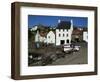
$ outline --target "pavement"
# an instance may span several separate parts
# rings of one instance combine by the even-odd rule
[[[78,52],[74,52],[70,54],[66,54],[66,56],[64,58],[57,59],[56,61],[54,61],[51,65],[72,65],[72,64],[87,64],[88,63],[88,54],[87,53],[89,53],[87,52],[87,44],[86,43],[80,43],[80,44],[78,44],[80,46],[80,50]],[[76,45],[77,45],[77,44]]]

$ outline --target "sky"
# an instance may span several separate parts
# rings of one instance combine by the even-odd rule
[[[28,15],[28,27],[31,28],[36,25],[41,24],[47,26],[51,26],[52,27],[57,26],[58,22],[58,20],[66,21],[70,21],[72,18],[73,22],[73,25],[76,26],[83,28],[81,27],[87,27],[88,23],[88,18],[86,17],[77,17],[63,16],[48,16],[34,15]]]

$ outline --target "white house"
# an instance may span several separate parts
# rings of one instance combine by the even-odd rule
[[[50,44],[55,44],[55,35],[53,31],[50,31],[47,35],[46,42],[47,40],[47,44],[52,43]]]
[[[88,33],[89,32],[85,31],[83,33],[83,40],[87,42],[88,42]]]
[[[56,45],[69,44],[71,43],[71,37],[73,29],[73,21],[71,20],[70,22],[62,21],[58,20],[58,24],[59,23],[57,28],[56,29]],[[65,24],[65,25],[64,26],[64,24]]]
[[[43,42],[48,44],[51,43],[56,45],[69,44],[71,43],[73,28],[73,21],[72,20],[70,21],[62,21],[58,20],[58,26],[55,30],[55,34],[53,31],[49,31],[46,35],[47,36],[41,36],[41,33],[39,33],[38,29],[37,32],[35,36],[35,42]]]

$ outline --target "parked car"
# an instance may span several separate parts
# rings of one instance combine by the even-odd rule
[[[77,46],[70,44],[66,45],[63,45],[63,51],[66,53],[71,53],[75,51],[79,51],[80,50],[80,46]]]
[[[66,53],[70,53],[74,50],[73,49],[70,45],[70,44],[66,45],[63,45],[63,51]]]
[[[80,46],[76,46],[72,49],[75,51],[79,51],[80,50]]]

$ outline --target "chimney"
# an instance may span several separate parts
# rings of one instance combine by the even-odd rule
[[[71,29],[73,32],[73,20],[71,18]]]
[[[73,25],[73,20],[71,18],[71,25]]]
[[[62,21],[59,19],[58,22],[59,23]]]

